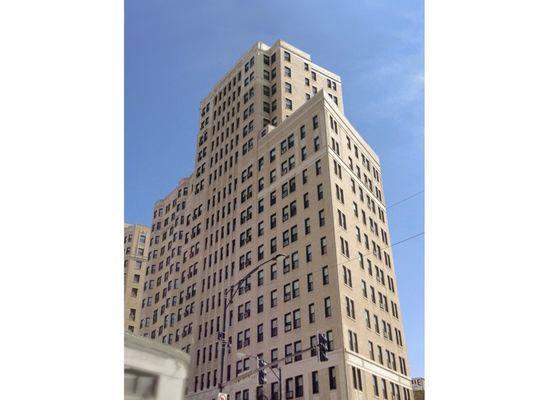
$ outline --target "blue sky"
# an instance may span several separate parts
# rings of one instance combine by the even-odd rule
[[[257,40],[270,44],[281,38],[310,54],[314,62],[340,75],[342,79],[345,113],[352,124],[378,154],[381,160],[386,202],[390,205],[424,189],[424,129],[423,0],[386,1],[382,0],[336,1],[268,1],[207,0],[191,2],[171,0],[127,0],[125,4],[125,222],[150,225],[153,202],[169,193],[180,179],[193,171],[200,100],[209,93],[210,89]],[[424,376],[424,238],[420,237],[393,248],[412,376]],[[389,211],[390,230],[393,243],[425,230],[423,194],[392,207]]]

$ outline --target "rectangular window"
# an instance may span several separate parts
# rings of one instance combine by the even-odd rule
[[[271,320],[271,337],[276,337],[278,333],[278,329],[277,318],[275,318]]]
[[[292,93],[292,87],[290,83],[286,82],[285,83],[285,91],[288,93]]]
[[[312,393],[315,394],[319,393],[319,386],[318,371],[312,371]]]
[[[291,110],[292,110],[292,100],[291,100],[287,98],[285,100],[285,108]]]
[[[319,124],[318,123],[318,117],[316,114],[313,118],[312,122],[313,124],[313,129],[317,129]]]
[[[351,368],[352,370],[352,376],[354,389],[361,391],[363,390],[362,383],[362,379],[361,370],[358,368],[352,366]]]
[[[334,366],[328,368],[329,382],[329,384],[330,390],[334,390],[337,388],[336,381],[336,375],[335,368]]]
[[[374,375],[372,375],[373,381],[374,394],[375,396],[379,396],[379,391],[378,380],[376,376]]]
[[[314,303],[310,303],[308,307],[309,311],[309,323],[314,323],[316,319],[315,312],[315,307]]]
[[[332,298],[328,297],[324,299],[324,309],[325,317],[331,317],[332,313],[331,304],[331,299]]]

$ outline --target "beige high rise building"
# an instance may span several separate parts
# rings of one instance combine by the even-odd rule
[[[148,255],[150,235],[150,228],[143,225],[139,225],[125,224],[124,229],[124,327],[125,331],[133,334],[139,334],[141,315],[142,296],[143,292]]]
[[[280,388],[274,375],[268,371],[266,385],[258,386],[255,355],[269,362],[277,360],[282,372],[283,399],[412,399],[412,393],[378,157],[351,125],[343,113],[341,77],[313,63],[310,55],[280,40],[272,46],[257,42],[225,75],[201,103],[195,169],[191,176],[182,180],[168,196],[155,204],[146,278],[148,285],[143,301],[141,334],[177,347],[192,355],[187,391],[187,399],[215,399],[219,390],[221,353],[217,333],[223,330],[224,291],[260,265],[240,289],[228,309],[226,336],[231,345],[223,366],[223,391],[236,400],[263,398],[279,399]],[[328,361],[320,362],[315,354],[316,332],[326,333],[329,343]],[[265,262],[278,255],[276,261]]]

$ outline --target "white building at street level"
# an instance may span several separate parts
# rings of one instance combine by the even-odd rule
[[[190,357],[183,352],[171,346],[162,344],[126,333],[125,338],[124,367],[124,384],[125,400],[151,399],[156,400],[180,400],[184,398],[185,384]]]

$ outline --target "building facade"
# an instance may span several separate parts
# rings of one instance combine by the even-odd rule
[[[271,46],[258,42],[232,68],[201,103],[195,169],[191,176],[182,180],[167,197],[155,203],[146,277],[148,284],[142,304],[141,334],[175,346],[191,355],[191,367],[186,394],[187,399],[215,399],[219,390],[221,347],[217,337],[222,328],[224,290],[239,281],[256,266],[265,264],[244,283],[228,310],[226,338],[231,344],[223,370],[223,390],[232,399],[281,398],[278,382],[269,371],[266,384],[258,387],[255,356],[270,362],[277,361],[282,371],[282,399],[412,399],[408,365],[378,157],[352,126],[343,113],[342,84],[339,76],[313,63],[310,55],[280,40]],[[328,362],[319,362],[316,356],[316,332],[326,333],[329,347]],[[276,261],[264,262],[281,255]]]
[[[144,285],[144,280],[148,257],[151,228],[141,225],[125,224],[124,229],[124,331],[133,334],[139,334],[141,315],[141,308]]]

